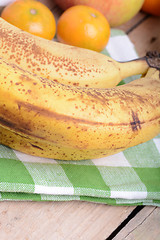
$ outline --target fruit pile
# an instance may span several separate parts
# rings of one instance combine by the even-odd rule
[[[119,63],[108,57],[95,51],[91,51],[87,49],[74,47],[53,41],[49,41],[45,39],[23,31],[0,18],[0,40],[1,44],[0,52],[0,143],[25,153],[37,156],[65,160],[82,160],[102,157],[113,154],[149,140],[160,133],[160,101],[159,97],[160,89],[160,55],[157,53],[147,55],[145,58],[123,63]],[[134,74],[143,74],[144,77],[124,85],[116,86],[122,77],[126,77]]]
[[[103,34],[108,38],[109,26],[107,22],[107,33],[105,28],[106,20],[102,14],[93,8],[82,6],[72,7],[65,11],[63,16],[57,25],[57,37],[62,43],[51,41],[55,33],[56,24],[53,14],[42,4],[33,0],[18,0],[5,8],[0,19],[0,40],[1,44],[0,55],[0,143],[12,148],[32,155],[63,160],[80,160],[104,157],[113,154],[149,140],[160,133],[160,53],[149,53],[146,57],[128,62],[120,63],[99,52],[106,43]],[[77,31],[70,44],[64,44],[70,41],[66,33],[70,32],[68,20],[73,23],[75,8],[77,17],[83,22],[75,21]],[[121,79],[141,73],[143,77],[125,85],[117,86]],[[90,22],[89,29],[90,34],[86,34],[88,41],[93,33],[97,36],[90,39],[90,45],[86,45],[82,29],[86,29],[86,22]],[[83,46],[82,48],[70,46],[79,41]],[[103,22],[102,34],[99,39],[99,26]],[[20,24],[19,16],[25,12]],[[93,44],[97,51],[92,51],[86,48],[93,48]],[[46,13],[50,18],[50,22],[46,17]],[[96,28],[93,29],[92,22]]]
[[[88,1],[84,0],[53,0],[63,11],[56,24],[55,17],[48,7],[39,1],[33,0],[3,0],[7,5],[3,10],[1,16],[3,19],[25,31],[29,32],[35,35],[51,40],[56,36],[59,42],[65,43],[71,45],[89,49],[100,52],[106,47],[110,37],[110,28],[119,26],[133,18],[141,9],[144,11],[157,16],[160,16],[160,0],[130,0],[129,5],[127,0],[102,0],[98,1],[92,0]]]

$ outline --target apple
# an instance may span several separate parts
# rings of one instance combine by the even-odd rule
[[[65,10],[70,7],[76,5],[87,5],[92,7],[102,12],[107,19],[111,27],[115,27],[119,26],[133,18],[140,10],[144,2],[144,0],[62,0],[55,0],[55,2],[61,9]]]

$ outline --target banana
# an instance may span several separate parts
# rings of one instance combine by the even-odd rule
[[[88,88],[65,85],[26,71],[4,59],[0,58],[0,142],[5,145],[28,154],[43,157],[65,160],[80,160],[98,158],[114,154],[121,151],[149,140],[160,133],[160,56],[158,53],[155,57],[151,56],[149,62],[150,66],[146,76],[124,85],[106,89]]]
[[[149,68],[146,57],[136,59],[136,60],[125,62],[118,62],[107,56],[101,53],[85,49],[78,48],[57,42],[48,40],[35,36],[23,31],[7,22],[4,19],[0,18],[0,56],[21,67],[32,72],[49,79],[68,85],[99,88],[109,88],[115,86],[123,79],[130,76],[140,74],[145,74]]]

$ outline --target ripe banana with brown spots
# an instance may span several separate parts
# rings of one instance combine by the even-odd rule
[[[0,60],[0,143],[28,154],[44,157],[65,160],[77,160],[98,158],[113,154],[151,139],[155,136],[160,133],[160,56],[158,53],[155,57],[151,57],[149,61],[150,67],[145,77],[139,79],[127,84],[107,89],[100,89],[70,86],[55,82],[26,71],[2,58]]]
[[[145,74],[149,67],[145,57],[131,61],[121,63],[114,60],[106,55],[89,50],[75,47],[53,41],[50,41],[33,35],[23,31],[7,22],[4,19],[0,18],[0,56],[10,61],[27,70],[49,79],[65,84],[69,85],[99,88],[106,88],[115,86],[123,79],[130,76],[140,74]]]

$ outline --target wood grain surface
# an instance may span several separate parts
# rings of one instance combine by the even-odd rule
[[[70,202],[0,202],[0,238],[4,240],[10,240],[8,239],[17,240],[65,240],[63,239],[72,240],[78,239],[85,240],[99,240],[106,239],[132,211],[134,207],[109,206],[107,205],[76,201]]]
[[[114,239],[115,240],[121,240],[119,239],[128,240],[143,240],[141,239],[148,240],[159,240],[160,238],[160,216],[160,212],[159,208],[155,207],[146,207],[140,211],[136,216],[136,217],[131,220],[116,236]]]

